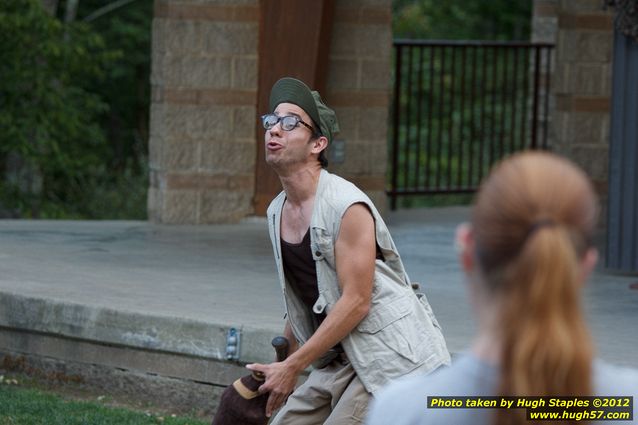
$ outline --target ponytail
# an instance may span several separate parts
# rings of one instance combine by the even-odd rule
[[[514,155],[495,167],[480,189],[472,216],[475,252],[483,288],[488,296],[494,296],[498,323],[494,324],[500,350],[500,373],[497,394],[504,396],[587,396],[593,393],[592,376],[593,345],[585,322],[580,300],[583,262],[591,245],[591,238],[599,214],[595,193],[586,175],[567,160],[548,153],[527,152]],[[530,424],[523,409],[497,409],[495,418],[498,425]]]
[[[594,351],[590,336],[584,319],[579,296],[579,263],[585,250],[568,228],[551,222],[545,222],[542,226],[532,227],[515,258],[500,271],[498,276],[488,277],[504,296],[500,316],[502,335],[501,367],[498,394],[504,396],[583,396],[592,394],[591,365]],[[498,409],[496,419],[496,425],[528,424],[524,409]]]

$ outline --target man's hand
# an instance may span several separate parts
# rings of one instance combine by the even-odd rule
[[[266,416],[270,417],[272,413],[284,404],[287,398],[294,389],[299,375],[302,372],[285,361],[283,362],[276,362],[264,365],[255,363],[247,365],[247,370],[263,372],[267,380],[259,387],[258,391],[263,394],[264,393],[270,392],[266,408]]]

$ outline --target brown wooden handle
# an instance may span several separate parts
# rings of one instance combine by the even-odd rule
[[[271,344],[275,349],[278,362],[284,361],[288,355],[290,344],[289,346],[289,342],[286,337],[281,336],[277,336],[272,340]]]

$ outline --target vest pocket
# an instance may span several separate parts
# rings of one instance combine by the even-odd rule
[[[409,369],[408,364],[414,365],[423,362],[428,343],[427,332],[420,328],[420,322],[414,313],[415,301],[412,297],[405,296],[394,300],[387,304],[380,305],[363,320],[356,329],[363,334],[369,334],[370,339],[368,343],[369,349],[374,350],[377,356],[391,362],[402,358],[409,363],[401,367]]]

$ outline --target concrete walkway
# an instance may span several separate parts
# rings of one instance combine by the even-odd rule
[[[135,348],[148,352],[169,353],[225,362],[225,338],[228,327],[242,329],[240,362],[269,361],[273,356],[267,343],[283,329],[283,309],[265,221],[255,218],[238,225],[200,226],[159,226],[142,222],[0,221],[0,331],[0,352],[26,353],[85,362],[115,364],[116,354],[102,354],[103,360],[93,359],[90,353],[75,353],[69,344],[57,349],[42,339],[37,344],[15,337],[20,332],[66,338],[70,341],[101,343],[104,349]],[[473,330],[473,322],[452,242],[456,224],[467,218],[467,208],[440,209],[400,211],[388,216],[389,226],[412,280],[421,283],[443,328],[450,350],[457,353],[468,346]],[[629,288],[638,278],[597,272],[583,291],[589,322],[598,347],[599,356],[612,363],[638,367],[638,291]],[[224,383],[238,370],[232,369],[221,381],[216,375],[203,379],[199,370],[193,379]],[[188,376],[188,372],[177,371],[173,364],[165,367],[169,376]]]

